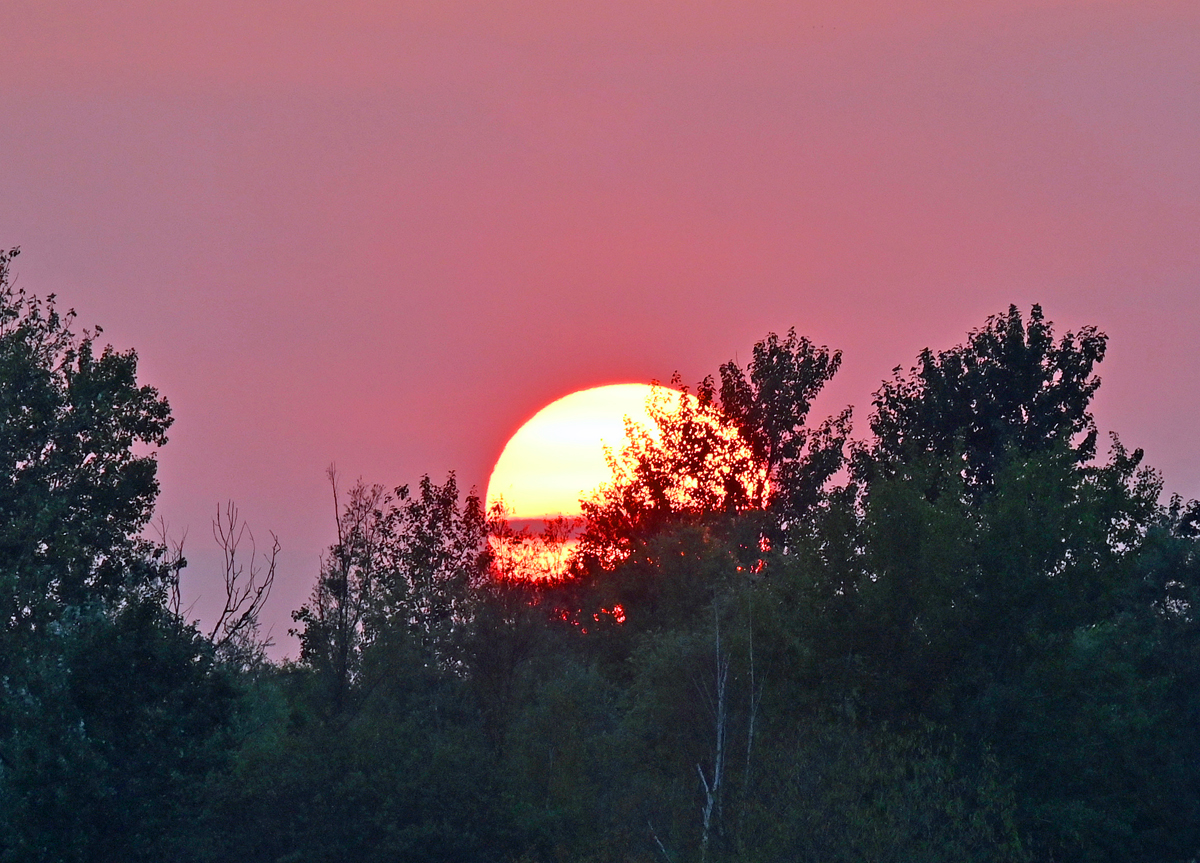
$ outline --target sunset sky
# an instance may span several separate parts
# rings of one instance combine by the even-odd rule
[[[203,615],[219,585],[208,524],[218,505],[233,498],[262,540],[274,529],[284,549],[269,622],[285,646],[289,612],[305,599],[334,530],[325,467],[390,486],[457,469],[461,485],[483,487],[508,437],[539,408],[570,392],[599,384],[702,377],[731,357],[746,361],[755,339],[790,328],[845,352],[844,366],[814,411],[820,417],[852,403],[863,435],[871,394],[895,365],[910,365],[921,348],[956,345],[989,314],[1040,301],[1060,332],[1093,323],[1111,336],[1096,417],[1165,473],[1167,490],[1200,497],[1200,370],[1200,3],[1186,2],[707,0],[280,2],[6,2],[0,33],[0,246],[21,245],[17,285],[40,294],[54,292],[115,345],[139,350],[142,377],[169,397],[177,421],[161,460],[161,512],[175,533],[189,530],[186,588]]]

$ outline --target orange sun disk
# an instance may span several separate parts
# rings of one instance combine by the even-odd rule
[[[580,499],[593,493],[600,485],[613,480],[604,449],[619,452],[624,444],[627,419],[653,432],[657,429],[646,408],[655,388],[644,384],[615,384],[578,391],[552,402],[524,423],[506,444],[490,477],[485,501],[490,513],[500,506],[506,518],[516,525],[547,521],[549,530],[538,533],[528,529],[490,539],[499,571],[509,577],[541,580],[562,578],[566,572],[577,542],[571,535],[581,514]],[[567,521],[553,526],[555,518]]]
[[[540,581],[563,579],[571,565],[582,513],[581,498],[589,498],[614,478],[610,457],[621,452],[628,441],[627,424],[637,424],[656,440],[663,434],[652,414],[674,413],[675,395],[698,406],[697,397],[657,385],[617,384],[581,390],[552,402],[524,423],[506,444],[490,477],[486,497],[488,513],[499,513],[508,521],[490,539],[498,577]],[[676,489],[681,507],[701,505],[725,480],[682,476]],[[718,435],[733,444],[736,459],[750,456],[735,429],[720,428]],[[752,482],[759,490],[765,488],[765,476],[756,476]],[[538,533],[530,523],[542,521],[546,527]]]

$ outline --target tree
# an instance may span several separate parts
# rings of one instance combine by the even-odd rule
[[[769,756],[759,759],[740,859],[772,861],[817,860],[835,863],[868,860],[884,863],[1022,863],[1031,859],[1016,830],[1014,797],[994,759],[968,757],[950,736],[929,725],[903,732],[824,718],[781,727],[772,741]]]
[[[355,694],[364,694],[394,670],[374,664],[375,676],[365,681],[359,678],[373,651],[396,661],[414,662],[432,672],[454,671],[461,662],[460,641],[472,614],[473,594],[488,573],[487,525],[481,502],[472,491],[462,503],[453,473],[440,486],[424,476],[414,494],[406,484],[389,496],[380,485],[355,484],[342,508],[334,468],[328,472],[334,495],[339,539],[328,552],[310,601],[293,614],[301,644],[301,660],[325,683],[333,716],[341,713]]]
[[[403,632],[416,642],[419,653],[431,664],[450,670],[459,667],[462,635],[472,616],[473,594],[488,580],[491,555],[487,540],[488,526],[482,502],[473,489],[462,501],[455,476],[452,472],[440,487],[424,475],[413,492],[407,485],[397,488],[395,503],[387,509],[383,521],[382,566],[380,572],[380,592],[366,620],[368,637],[380,638],[393,631]]]
[[[70,329],[75,312],[59,313],[52,294],[43,302],[13,288],[9,269],[18,249],[0,255],[0,653],[11,656],[2,641],[41,630],[67,608],[116,599],[122,590],[143,587],[129,581],[137,563],[154,552],[139,534],[149,520],[158,489],[155,454],[137,451],[144,446],[162,446],[172,419],[167,401],[152,387],[136,383],[137,356],[134,351],[96,350],[100,328],[77,337]]]
[[[489,560],[482,504],[474,493],[461,496],[453,473],[441,485],[424,476],[415,487],[401,486],[392,494],[360,480],[343,497],[331,468],[338,538],[328,551],[310,601],[294,614],[302,647],[300,663],[289,668],[283,683],[290,700],[290,713],[244,755],[243,765],[218,806],[219,822],[231,835],[212,855],[213,859],[418,860],[472,860],[509,859],[502,812],[504,775],[495,765],[491,704],[475,700],[471,685],[480,686],[476,652],[503,653],[499,641],[469,643]]]
[[[0,860],[147,860],[171,857],[170,842],[197,807],[192,793],[207,772],[219,766],[237,694],[228,676],[216,662],[211,644],[168,610],[168,596],[179,569],[164,557],[166,551],[141,537],[158,491],[154,453],[145,449],[164,445],[171,420],[168,403],[151,387],[137,383],[137,354],[96,347],[100,330],[72,333],[73,312],[59,314],[52,294],[44,302],[13,288],[10,269],[17,250],[0,253]]]
[[[723,414],[732,422],[749,448],[756,463],[762,467],[764,480],[757,491],[757,507],[772,510],[782,519],[792,521],[817,502],[826,482],[842,467],[844,444],[850,432],[850,408],[811,430],[806,424],[812,401],[841,366],[841,352],[817,346],[791,329],[782,341],[774,332],[754,345],[752,358],[745,371],[732,361],[720,366],[720,401]],[[701,386],[701,400],[714,389],[710,379]]]
[[[0,861],[149,861],[181,858],[179,841],[189,834],[205,804],[201,794],[208,776],[226,767],[239,696],[236,679],[216,662],[210,643],[192,627],[181,627],[159,599],[138,597],[109,612],[95,607],[70,613],[52,627],[54,632],[21,657],[12,657],[0,696]]]
[[[1031,658],[1032,645],[1108,619],[1120,609],[1128,566],[1154,516],[1162,480],[1141,466],[1142,451],[1127,451],[1114,436],[1110,462],[1095,464],[1096,429],[1088,407],[1100,381],[1092,372],[1104,355],[1106,337],[1090,326],[1057,340],[1040,307],[1034,305],[1027,326],[1014,306],[969,335],[967,343],[937,354],[927,349],[906,377],[899,372],[877,392],[870,423],[876,439],[855,453],[855,475],[860,484],[859,568],[853,589],[867,618],[858,625],[863,650],[880,658],[878,693],[908,686],[909,704],[948,697],[947,679],[970,688],[1013,673]]]
[[[869,453],[860,451],[859,477],[913,460],[923,454],[954,455],[961,460],[961,476],[969,490],[986,491],[1009,455],[1042,452],[1060,444],[1068,446],[1080,464],[1096,456],[1097,430],[1088,406],[1100,382],[1092,369],[1104,358],[1108,337],[1092,326],[1068,333],[1055,342],[1052,322],[1045,320],[1041,307],[1034,304],[1026,324],[1015,305],[1006,314],[989,317],[984,327],[969,334],[967,343],[939,353],[924,349],[915,367],[903,375],[899,367],[875,395],[870,425],[875,438]]]
[[[337,540],[322,561],[321,570],[308,603],[292,613],[292,619],[301,626],[290,632],[301,640],[301,660],[315,675],[326,697],[324,707],[330,717],[339,716],[346,708],[360,671],[364,620],[376,592],[384,532],[381,508],[386,500],[383,487],[377,484],[368,486],[360,480],[351,490],[343,509],[341,502],[336,469],[331,465],[327,471],[333,495]]]
[[[619,453],[608,450],[607,457],[614,478],[602,485],[592,497],[581,502],[585,527],[578,553],[583,560],[592,559],[609,568],[627,557],[636,540],[677,521],[694,521],[715,515],[731,515],[761,505],[766,473],[738,431],[713,401],[711,386],[702,387],[699,398],[691,396],[676,376],[671,382],[678,390],[655,385],[646,407],[656,427],[653,431],[626,419],[626,442]]]
[[[1039,858],[1060,860],[1189,859],[1196,851],[1195,831],[1176,825],[1180,788],[1195,788],[1195,777],[1171,765],[1187,762],[1198,738],[1181,720],[1180,704],[1188,700],[1170,644],[1186,644],[1190,571],[1177,565],[1186,543],[1162,527],[1160,476],[1143,466],[1141,450],[1127,451],[1114,436],[1108,461],[1096,460],[1096,428],[1089,409],[1107,339],[1090,326],[1058,339],[1036,305],[1025,322],[1014,307],[970,335],[966,344],[938,354],[926,350],[908,376],[899,373],[877,393],[871,424],[876,439],[855,454],[855,541],[839,567],[850,603],[842,633],[832,645],[809,644],[818,653],[836,649],[844,658],[841,694],[859,716],[907,729],[927,720],[952,730],[973,753],[991,751],[1016,794],[1015,821],[1026,847]]]
[[[263,663],[269,642],[259,639],[259,616],[273,588],[280,542],[273,532],[270,553],[263,553],[261,564],[257,559],[257,546],[253,535],[233,501],[227,501],[223,513],[219,506],[212,522],[213,538],[221,549],[224,562],[223,576],[225,600],[215,622],[211,624],[205,636],[225,662],[247,669]],[[170,601],[171,609],[176,616],[181,615],[179,584],[176,578]],[[182,540],[172,550],[176,572],[184,565]],[[250,547],[247,554],[243,544],[248,537]],[[165,545],[166,528],[164,523],[161,531]]]

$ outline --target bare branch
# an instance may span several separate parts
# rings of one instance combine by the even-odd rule
[[[270,594],[275,579],[278,555],[281,547],[277,536],[271,532],[272,544],[269,552],[262,553],[262,563],[257,560],[258,553],[253,535],[233,501],[228,501],[222,513],[220,506],[212,523],[213,538],[223,551],[225,602],[219,615],[208,634],[209,641],[219,650],[243,644],[258,629],[258,617]],[[247,555],[238,556],[244,539],[250,540],[249,563],[245,563]]]

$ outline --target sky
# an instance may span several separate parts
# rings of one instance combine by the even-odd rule
[[[597,0],[582,5],[541,0],[103,2],[7,0],[0,38],[0,245],[23,248],[13,268],[21,288],[58,297],[117,347],[138,350],[142,378],[169,398],[176,421],[160,460],[160,512],[175,537],[187,532],[184,592],[203,619],[219,600],[220,572],[209,526],[218,506],[235,500],[263,546],[273,530],[282,545],[276,588],[264,619],[282,653],[295,653],[287,614],[305,600],[335,529],[326,467],[390,487],[455,470],[461,485],[482,489],[509,436],[538,409],[569,392],[602,384],[702,377],[732,357],[745,362],[756,339],[789,329],[844,351],[844,365],[813,411],[822,416],[853,403],[860,435],[879,382],[926,347],[947,349],[1008,305],[1040,303],[1060,332],[1094,324],[1111,337],[1095,415],[1164,473],[1167,491],[1200,498],[1198,340],[1200,265],[1200,3],[1081,0]]]

